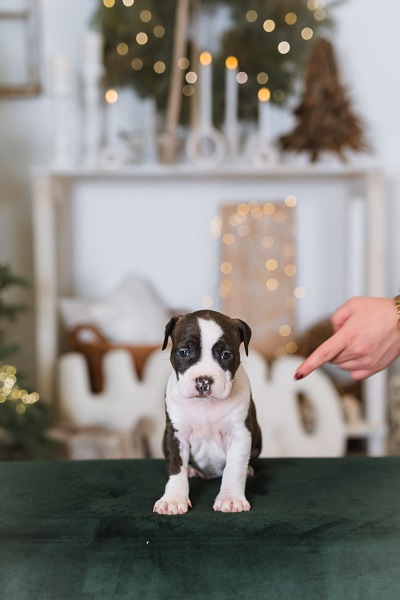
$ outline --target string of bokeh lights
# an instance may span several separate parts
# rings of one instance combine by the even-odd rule
[[[234,212],[229,216],[229,224],[236,229],[236,235],[230,232],[222,234],[223,223],[220,216],[213,217],[210,226],[210,236],[215,239],[221,239],[222,243],[228,246],[239,245],[240,239],[250,235],[250,228],[247,223],[248,219],[260,219],[265,215],[269,216],[277,223],[283,223],[285,219],[284,212],[277,210],[275,203],[267,202],[263,204],[256,201],[251,202],[239,204]],[[294,262],[296,251],[294,244],[287,244],[284,248],[284,254],[289,262],[281,266],[277,260],[272,254],[265,262],[265,269],[266,273],[265,286],[267,293],[276,293],[279,288],[279,280],[274,274],[282,271],[286,277],[294,277],[297,272]],[[223,278],[219,286],[218,294],[220,298],[227,298],[233,291],[233,282],[230,277],[234,268],[231,262],[223,261],[219,268]],[[304,298],[306,293],[304,287],[296,286],[293,291],[293,295],[284,299],[285,307],[294,311],[297,301]],[[293,340],[289,340],[284,347],[277,348],[276,352],[277,356],[285,353],[294,354],[297,350],[297,345]],[[278,324],[279,335],[283,338],[287,338],[292,335],[292,328],[286,323]],[[261,240],[262,249],[272,250],[276,240],[270,235],[266,235]],[[293,195],[288,195],[284,200],[284,204],[289,208],[294,208],[297,204],[297,198]],[[204,308],[211,308],[214,304],[213,296],[204,296],[201,302]]]
[[[326,19],[325,0],[308,0],[307,7],[313,14],[316,21],[320,22]],[[194,85],[199,77],[193,68],[185,74],[185,83],[182,89],[183,95],[190,97],[195,93]],[[103,0],[103,5],[110,10],[115,6],[117,1],[121,1],[125,7],[133,7],[135,0]],[[161,75],[167,72],[167,66],[161,56],[153,65],[154,73]],[[134,50],[125,42],[119,42],[116,47],[117,54],[124,57]],[[144,31],[139,31],[135,38],[137,44],[142,47],[149,42],[149,34]],[[261,25],[266,34],[275,31],[276,22],[272,19],[265,19]],[[246,21],[259,25],[259,16],[256,10],[248,10],[245,15]],[[307,42],[313,38],[314,32],[311,27],[303,27],[298,34]],[[290,27],[294,26],[298,20],[297,14],[292,11],[284,15],[285,23]],[[166,32],[165,27],[156,23],[151,32],[155,38],[163,38]],[[145,9],[140,12],[139,19],[146,25],[152,21],[153,16],[150,10]],[[289,42],[283,40],[278,43],[277,49],[280,54],[288,54],[291,49]],[[133,57],[131,61],[131,66],[134,71],[140,71],[144,66],[143,58]],[[248,80],[248,74],[240,70],[235,77],[240,86],[246,84]],[[190,66],[190,60],[186,57],[181,57],[178,61],[178,67],[185,72]],[[257,76],[257,82],[261,85],[265,85],[269,79],[267,72],[259,72]],[[283,90],[277,89],[273,91],[273,97],[276,102],[282,102],[285,97]],[[232,60],[237,62],[236,57],[228,57],[227,61]],[[228,66],[228,61],[226,65],[228,69],[237,67]],[[211,57],[210,53],[205,54]],[[200,62],[203,56],[200,55]]]
[[[29,393],[24,389],[20,389],[17,383],[16,369],[13,365],[2,364],[0,367],[0,404],[4,403],[9,400],[14,403],[16,412],[20,414],[24,413],[27,405],[35,404],[39,399],[39,395],[37,392]]]

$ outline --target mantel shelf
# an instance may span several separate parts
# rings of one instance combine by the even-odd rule
[[[78,167],[59,168],[55,167],[35,167],[32,172],[33,178],[46,177],[68,179],[100,179],[159,178],[229,178],[276,178],[280,177],[299,178],[362,177],[381,171],[376,163],[322,163],[313,164],[280,163],[269,167],[254,167],[247,165],[223,165],[216,168],[201,168],[188,164],[166,165],[155,164],[147,165],[136,165],[126,166],[118,170]]]

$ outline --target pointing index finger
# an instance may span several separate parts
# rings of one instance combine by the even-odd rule
[[[339,331],[332,336],[318,347],[296,370],[295,377],[298,380],[306,376],[319,367],[335,358],[345,347],[344,340],[339,329]]]

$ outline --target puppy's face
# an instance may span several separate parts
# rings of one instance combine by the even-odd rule
[[[204,310],[172,318],[166,327],[163,349],[167,346],[169,335],[172,339],[171,362],[176,373],[179,391],[184,397],[202,400],[217,399],[222,400],[228,397],[230,393],[235,374],[240,364],[240,345],[243,341],[247,354],[251,331],[248,325],[239,319],[232,319],[218,312]]]

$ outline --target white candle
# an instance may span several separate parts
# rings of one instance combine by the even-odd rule
[[[97,32],[92,30],[87,30],[84,34],[82,38],[81,46],[82,56],[82,60],[85,65],[97,66],[102,64],[102,57],[103,43],[101,35]]]
[[[208,52],[202,52],[200,56],[200,125],[202,129],[212,127],[212,55]]]
[[[113,89],[108,89],[105,94],[106,105],[105,124],[105,143],[106,147],[111,147],[115,146],[117,139],[117,107],[118,95],[117,91]]]
[[[68,58],[63,55],[56,55],[50,58],[50,66],[49,80],[51,91],[55,94],[62,95],[69,94],[72,89],[72,72],[71,65]]]
[[[226,132],[237,130],[238,96],[239,86],[236,78],[238,71],[238,62],[236,58],[231,56],[226,59],[225,66],[226,64],[225,91],[225,128]]]
[[[98,162],[101,169],[110,170],[119,169],[125,163],[125,158],[117,139],[118,133],[118,124],[117,120],[118,114],[118,92],[114,89],[108,89],[105,94],[105,99],[106,103],[105,110],[105,136],[103,148],[100,152]]]
[[[270,100],[270,93],[269,89],[264,87],[259,89],[258,96],[259,103],[258,106],[258,125],[259,135],[262,140],[268,143],[272,142],[271,141],[271,123]]]

